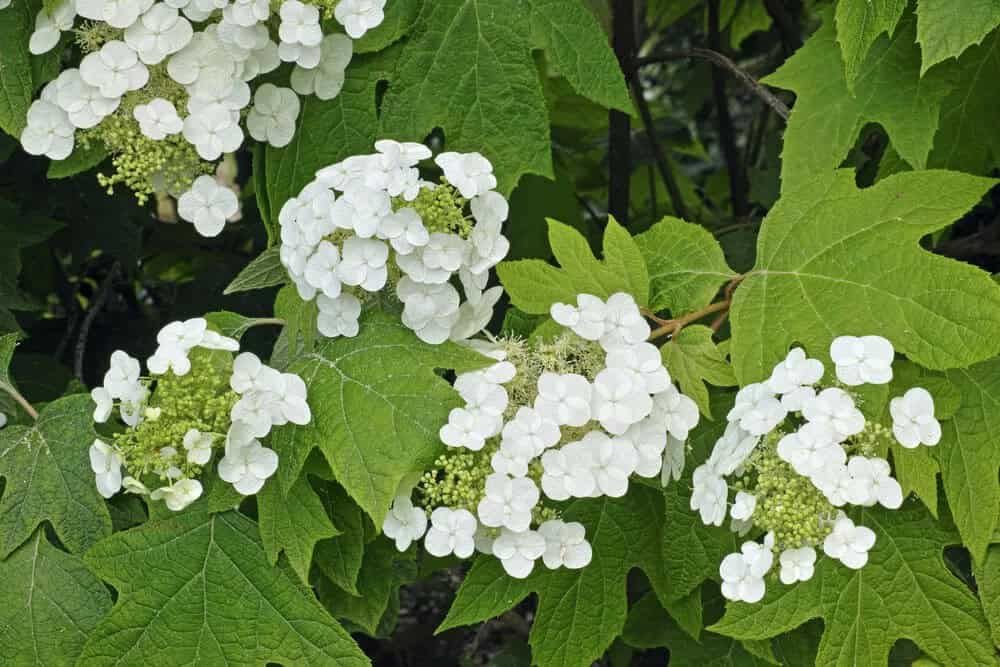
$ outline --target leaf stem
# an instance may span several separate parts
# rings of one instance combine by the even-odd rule
[[[39,414],[37,410],[29,403],[25,397],[10,384],[6,382],[0,382],[0,388],[13,398],[13,400],[21,406],[27,414],[37,421]]]
[[[701,309],[678,318],[665,319],[658,316],[647,308],[641,308],[640,310],[644,316],[660,325],[650,333],[649,340],[669,335],[673,337],[680,333],[684,326],[715,313],[720,313],[711,324],[712,331],[717,331],[725,321],[732,301],[734,289],[745,279],[746,274],[740,274],[733,277],[725,287],[723,300],[711,304]]]

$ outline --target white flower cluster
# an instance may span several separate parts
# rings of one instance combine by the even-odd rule
[[[802,348],[793,348],[765,382],[748,385],[739,390],[728,416],[728,426],[706,462],[694,471],[691,508],[698,511],[705,524],[722,525],[728,510],[734,530],[744,535],[755,525],[767,531],[763,543],[745,542],[739,553],[727,555],[720,568],[726,598],[757,603],[765,593],[764,575],[772,568],[775,550],[780,550],[780,580],[786,584],[809,579],[813,575],[817,546],[821,545],[825,554],[856,570],[864,565],[876,536],[869,528],[857,526],[840,508],[848,505],[899,508],[903,500],[902,488],[892,476],[889,463],[878,454],[887,448],[888,429],[867,421],[853,395],[841,387],[820,387],[826,369],[820,360],[808,358]],[[888,340],[878,336],[841,336],[834,340],[829,351],[838,381],[845,387],[891,382],[894,348]],[[930,393],[918,386],[891,400],[892,432],[901,446],[935,445],[942,435]],[[743,479],[731,504],[726,476]],[[747,479],[756,480],[754,490],[743,488]]]
[[[256,494],[278,467],[277,454],[260,443],[273,426],[291,423],[305,425],[311,420],[304,381],[295,374],[283,373],[263,364],[253,353],[242,352],[232,360],[226,391],[231,391],[235,400],[222,404],[227,411],[225,432],[211,432],[188,427],[178,441],[165,446],[158,440],[152,450],[144,442],[142,429],[154,430],[158,421],[177,418],[176,407],[163,397],[160,385],[151,390],[155,379],[161,383],[170,378],[183,378],[192,372],[191,353],[197,349],[237,352],[240,343],[208,329],[205,318],[171,322],[157,334],[158,349],[146,362],[150,376],[142,377],[140,362],[123,351],[114,351],[102,384],[90,393],[95,403],[94,420],[99,423],[107,422],[116,406],[131,438],[116,439],[114,445],[96,438],[89,453],[99,493],[108,499],[124,487],[126,492],[149,496],[153,500],[163,499],[170,510],[179,511],[203,495],[202,483],[191,474],[212,461],[214,445],[221,443],[224,453],[217,466],[218,475],[243,495]],[[154,477],[167,481],[165,485],[151,491],[140,479]],[[181,403],[199,403],[200,397],[180,396]]]
[[[299,95],[314,95],[324,101],[339,95],[353,50],[353,41],[383,22],[386,0],[339,0],[333,13],[349,34],[322,34],[321,9],[326,3],[310,4],[295,0],[163,0],[64,0],[40,10],[28,48],[37,55],[57,47],[62,32],[73,30],[77,16],[90,20],[80,32],[98,35],[77,68],[67,69],[43,88],[40,98],[31,105],[20,141],[27,152],[62,161],[73,152],[76,131],[94,128],[125,104],[145,137],[158,142],[179,135],[195,148],[200,158],[211,163],[238,149],[245,138],[240,119],[245,112],[245,126],[251,137],[279,148],[291,142],[300,108]],[[230,205],[220,208],[203,203],[217,198],[203,182],[195,201],[181,206],[180,213],[206,237],[218,234],[229,216]],[[276,69],[284,62],[293,64],[288,88],[265,82],[250,93],[255,79]]]
[[[439,436],[447,447],[478,452],[490,444],[494,451],[475,515],[467,509],[433,508],[424,547],[434,555],[470,556],[474,548],[497,557],[508,574],[519,579],[529,575],[539,557],[548,568],[581,568],[591,561],[591,549],[582,524],[546,518],[539,505],[542,495],[557,502],[568,498],[621,497],[627,492],[631,475],[668,478],[680,475],[685,440],[700,418],[696,404],[673,385],[656,347],[645,341],[651,332],[631,296],[619,292],[605,302],[591,295],[579,295],[578,306],[554,305],[552,316],[586,341],[597,341],[605,364],[591,379],[579,374],[542,372],[538,378],[533,405],[511,405],[507,386],[516,378],[518,370],[499,349],[490,352],[498,362],[486,369],[458,375],[454,385],[466,405],[453,409]],[[397,498],[383,529],[402,548],[422,535],[426,521],[407,493]]]
[[[357,335],[362,292],[377,293],[390,282],[391,262],[403,273],[395,285],[396,294],[403,305],[402,322],[429,344],[466,339],[480,331],[489,321],[502,288],[485,289],[490,269],[505,256],[510,246],[500,229],[508,214],[508,203],[497,191],[490,161],[478,154],[442,153],[434,160],[444,171],[444,182],[436,185],[420,179],[418,163],[431,157],[431,150],[420,144],[382,140],[375,143],[376,154],[355,156],[317,171],[316,178],[280,210],[281,240],[280,257],[303,299],[318,302],[318,330],[326,337]],[[457,274],[466,300],[450,280]]]

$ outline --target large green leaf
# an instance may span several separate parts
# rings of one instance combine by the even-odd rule
[[[341,626],[322,609],[308,589],[298,583],[286,567],[273,567],[267,560],[254,523],[238,513],[202,514],[189,512],[166,520],[153,522],[103,540],[86,554],[86,562],[118,591],[118,600],[110,615],[93,631],[81,655],[80,664],[93,665],[263,664],[274,663],[344,667],[369,665],[368,660]]]
[[[839,0],[836,5],[836,36],[842,52],[846,82],[853,89],[854,81],[858,76],[870,48],[879,36],[886,34],[891,37],[907,6],[907,0]]]
[[[286,496],[291,490],[311,449],[319,446],[338,481],[380,527],[403,476],[425,470],[444,448],[437,435],[451,408],[460,406],[460,399],[448,383],[434,372],[438,368],[471,371],[491,361],[468,348],[451,343],[436,346],[424,343],[394,317],[376,311],[362,316],[359,336],[324,341],[314,353],[302,355],[293,361],[289,369],[303,378],[308,388],[313,420],[306,426],[289,425],[275,429],[271,444],[281,457],[277,480]]]
[[[902,637],[916,642],[929,656],[947,665],[987,665],[995,661],[988,626],[978,600],[949,570],[942,557],[945,546],[956,543],[958,537],[933,521],[924,508],[912,503],[899,511],[861,510],[859,520],[877,533],[877,542],[869,554],[869,562],[860,570],[850,570],[831,558],[820,557],[813,579],[787,586],[769,580],[767,596],[758,604],[730,603],[724,617],[709,629],[735,638],[755,640],[766,639],[791,630],[814,618],[822,618],[825,626],[816,665],[886,666],[891,646]]]
[[[363,510],[355,503],[340,485],[332,483],[325,483],[318,488],[318,495],[340,534],[318,542],[314,550],[315,563],[320,572],[332,583],[341,589],[355,595],[359,594],[357,586],[358,578],[364,557],[366,543],[374,537],[375,532]]]
[[[111,520],[107,508],[98,493],[90,467],[88,450],[96,435],[93,429],[92,416],[94,404],[88,395],[73,395],[49,403],[40,412],[38,420],[32,426],[10,425],[0,431],[0,475],[7,480],[0,503],[0,557],[5,557],[31,536],[43,521],[49,521],[61,541],[72,553],[82,552],[111,531]]]
[[[982,602],[987,619],[991,627],[994,645],[1000,646],[1000,545],[995,545],[990,547],[984,560],[976,575],[979,586],[980,598]]]
[[[27,111],[33,99],[34,85],[31,61],[32,57],[28,50],[28,41],[33,30],[35,14],[31,3],[26,0],[16,0],[0,13],[0,42],[4,45],[0,52],[0,129],[15,137],[19,137],[26,124]]]
[[[303,582],[307,583],[315,545],[320,540],[335,536],[337,532],[319,498],[311,486],[308,475],[303,474],[295,482],[285,497],[277,483],[266,484],[258,494],[258,518],[261,540],[269,562],[276,565],[280,551],[284,552],[293,568]]]
[[[922,73],[928,70],[935,64],[961,55],[970,46],[980,43],[984,37],[1000,24],[1000,3],[995,0],[918,0],[917,5],[918,27],[917,38],[923,54],[922,63]]]
[[[4,585],[0,590],[0,645],[4,664],[45,667],[74,664],[89,634],[111,608],[111,597],[103,583],[89,571],[80,558],[55,548],[45,538],[42,528],[0,564],[0,572]]]
[[[682,392],[694,400],[703,414],[711,419],[709,391],[706,383],[720,387],[735,386],[737,382],[732,368],[725,356],[712,339],[713,333],[711,329],[703,325],[688,325],[661,347],[661,353],[664,365],[678,384]]]
[[[635,239],[611,217],[604,233],[603,260],[596,259],[585,237],[573,227],[549,219],[549,240],[552,251],[560,266],[556,267],[543,260],[530,259],[502,262],[497,268],[498,274],[515,307],[529,314],[548,314],[552,304],[558,302],[575,304],[577,295],[581,293],[591,294],[604,299],[617,292],[626,292],[632,295],[640,306],[646,305],[649,298],[649,278],[645,262]]]
[[[914,43],[915,23],[911,17],[903,20],[892,39],[881,37],[872,46],[854,84],[853,94],[848,88],[832,22],[827,16],[822,26],[780,69],[766,78],[768,84],[796,92],[796,102],[785,131],[782,158],[782,191],[793,189],[821,173],[833,170],[842,163],[866,123],[879,123],[885,128],[896,151],[908,163],[918,169],[925,167],[938,125],[942,101],[951,89],[951,79],[946,71],[938,70],[920,78],[920,48]]]
[[[733,333],[731,355],[737,377],[745,383],[766,377],[793,343],[803,344],[812,356],[825,357],[832,338],[842,334],[878,334],[887,337],[900,352],[927,368],[941,369],[966,366],[994,356],[1000,349],[1000,287],[983,270],[923,251],[918,243],[923,236],[948,226],[979,201],[994,181],[946,171],[909,172],[893,175],[862,191],[856,188],[852,171],[843,170],[817,177],[793,191],[786,192],[765,218],[759,235],[757,264],[735,291],[731,315]]]

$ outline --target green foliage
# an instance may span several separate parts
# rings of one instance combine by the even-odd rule
[[[965,366],[997,354],[1000,342],[994,334],[1000,321],[1000,288],[982,270],[920,250],[917,242],[925,235],[947,226],[980,200],[993,181],[957,173],[934,171],[896,174],[863,191],[856,188],[851,172],[841,171],[815,178],[798,189],[786,191],[761,225],[756,265],[735,292],[732,310],[733,335],[731,353],[737,377],[745,383],[763,378],[794,342],[804,345],[813,355],[825,355],[831,340],[838,335],[877,331],[911,359],[931,369]]]
[[[282,285],[288,281],[287,273],[280,261],[278,245],[266,250],[248,264],[224,290],[224,295]]]
[[[32,69],[32,59],[28,51],[28,40],[32,32],[34,23],[34,13],[28,0],[16,0],[0,16],[0,40],[5,46],[0,54],[0,130],[17,137],[26,125],[27,112],[33,98],[36,85]]]
[[[835,17],[837,41],[840,45],[843,58],[845,78],[853,93],[853,85],[858,76],[870,48],[882,34],[892,36],[907,7],[906,0],[843,0],[836,3]]]
[[[739,639],[763,640],[790,630],[815,617],[824,619],[824,629],[816,664],[886,665],[892,644],[901,637],[914,640],[932,659],[951,664],[989,664],[993,659],[993,649],[983,611],[975,597],[949,570],[942,559],[945,546],[956,542],[957,536],[932,520],[924,509],[911,505],[894,511],[862,510],[862,522],[876,530],[877,541],[864,568],[856,572],[827,557],[818,561],[813,579],[789,587],[773,584],[762,602],[757,604],[730,603],[723,618],[708,629]]]
[[[334,621],[286,568],[269,565],[254,523],[236,512],[221,514],[188,513],[114,535],[95,546],[86,556],[86,563],[119,592],[115,607],[90,637],[79,660],[85,665],[130,664],[170,665],[180,662],[261,664],[269,662],[345,667],[370,664],[341,626]]]
[[[71,395],[48,404],[40,412],[38,420],[32,426],[12,425],[0,430],[0,474],[6,481],[3,495],[0,499],[0,556],[5,558],[29,538],[45,520],[52,525],[60,541],[72,553],[82,553],[101,538],[111,533],[111,518],[95,487],[88,457],[88,449],[96,436],[92,422],[93,402],[88,395]]]
[[[258,502],[258,519],[261,540],[268,560],[272,565],[277,563],[280,552],[284,551],[292,567],[303,582],[307,583],[315,545],[318,541],[337,535],[337,531],[327,514],[325,507],[312,488],[307,475],[302,475],[295,482],[287,494],[283,496],[280,487],[275,484],[266,485],[257,496]]]
[[[1000,5],[990,0],[960,0],[956,2],[950,2],[946,0],[920,0],[917,4],[918,27],[917,38],[923,52],[921,75],[937,63],[960,56],[968,47],[979,43],[1000,24]]]
[[[720,387],[729,387],[737,384],[733,370],[724,355],[712,339],[713,333],[710,328],[700,325],[693,325],[684,328],[667,343],[662,346],[661,351],[664,365],[682,391],[696,402],[703,415],[711,418],[709,390],[705,383]]]

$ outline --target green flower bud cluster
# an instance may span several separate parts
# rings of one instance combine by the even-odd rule
[[[151,473],[165,479],[163,471],[172,466],[180,469],[183,477],[198,477],[202,467],[187,461],[183,438],[190,429],[217,435],[213,446],[221,449],[231,422],[230,413],[239,396],[229,388],[229,383],[232,367],[232,357],[230,353],[195,348],[190,351],[191,370],[185,376],[178,376],[170,372],[156,379],[155,387],[145,409],[146,418],[137,427],[114,435],[114,444],[123,457],[125,467],[130,475],[139,479]],[[172,448],[176,453],[163,457],[165,448]]]
[[[463,508],[476,515],[478,504],[485,494],[485,480],[493,472],[490,462],[492,456],[499,448],[499,439],[493,438],[487,442],[483,449],[477,452],[464,449],[451,449],[437,458],[434,463],[434,467],[423,475],[417,487],[421,500],[418,504],[425,507],[448,507],[454,509]]]
[[[848,454],[869,457],[884,457],[890,445],[895,439],[891,429],[881,424],[868,420],[863,431],[851,437],[845,445]]]
[[[121,40],[125,31],[113,27],[102,21],[87,21],[81,23],[74,31],[74,40],[84,54],[98,51],[106,43],[113,40]]]
[[[752,519],[755,526],[766,532],[773,532],[777,549],[788,549],[820,545],[831,530],[832,520],[837,514],[837,510],[808,478],[799,474],[777,454],[777,443],[784,434],[776,431],[767,435],[747,463],[747,470],[735,486],[755,495],[757,503]]]
[[[329,20],[334,18],[334,11],[340,0],[303,0],[304,4],[313,5],[319,9],[323,16],[324,20]],[[277,13],[278,9],[274,7],[275,3],[272,1],[272,13]]]
[[[412,208],[419,214],[426,229],[431,233],[437,232],[454,234],[464,239],[468,237],[473,227],[473,221],[465,215],[465,208],[468,201],[449,183],[442,177],[440,184],[433,188],[421,188],[416,198],[411,202],[396,198],[394,209],[406,207]]]

